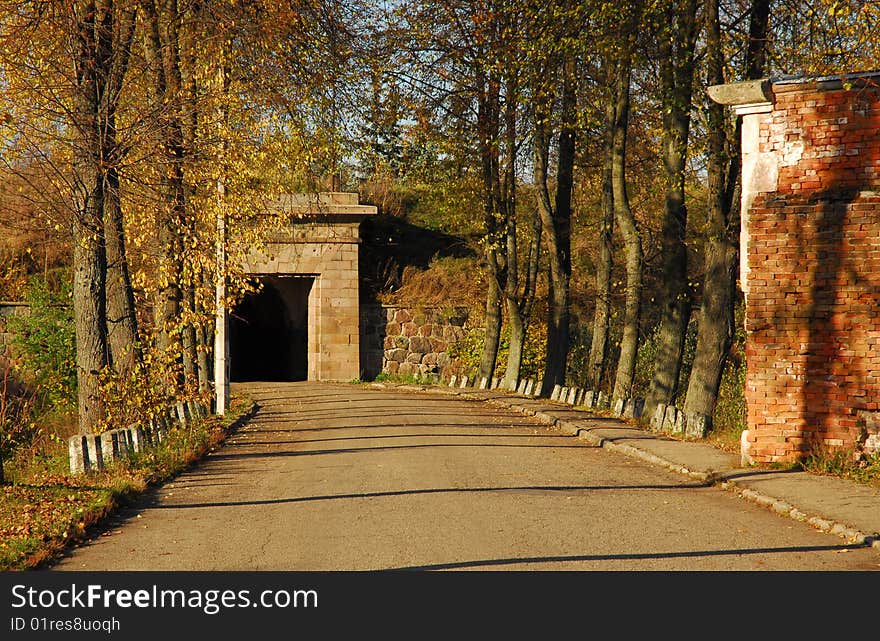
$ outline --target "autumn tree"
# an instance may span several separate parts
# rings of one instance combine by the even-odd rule
[[[610,236],[610,220],[615,220],[624,242],[626,279],[623,323],[619,353],[611,398],[613,407],[619,414],[631,397],[639,341],[644,261],[641,234],[630,204],[627,180],[627,144],[629,133],[630,89],[633,59],[637,33],[635,27],[642,18],[641,2],[621,8],[604,5],[610,16],[609,35],[603,62],[608,87],[605,110],[605,153],[603,183],[603,204],[606,233]],[[603,366],[602,337],[599,332],[608,331],[595,324],[589,374],[594,391],[598,391]],[[608,302],[597,300],[597,322],[607,315]],[[600,274],[603,279],[611,280],[609,274]],[[600,290],[604,296],[609,296],[608,289]],[[603,287],[608,288],[607,280],[603,280]],[[602,248],[605,253],[611,248]],[[602,243],[610,243],[609,238]]]
[[[80,431],[87,434],[101,429],[105,415],[100,375],[115,362],[122,371],[130,368],[137,336],[123,239],[119,232],[121,216],[117,169],[125,153],[118,135],[117,116],[131,49],[136,7],[124,2],[97,0],[58,5],[38,2],[20,3],[5,9],[3,64],[9,95],[21,98],[11,120],[18,129],[13,147],[23,156],[48,158],[49,149],[59,149],[56,161],[45,164],[49,172],[47,191],[55,190],[67,196],[73,246],[73,302],[75,319]]]
[[[570,338],[571,231],[572,203],[578,127],[577,103],[579,74],[578,69],[583,21],[582,6],[567,2],[557,12],[531,8],[541,19],[538,26],[543,36],[539,41],[541,45],[533,59],[533,128],[532,135],[534,183],[538,194],[538,206],[548,257],[548,304],[546,356],[540,396],[549,396],[556,384],[565,385]],[[555,138],[555,189],[552,185],[551,144]]]
[[[521,141],[520,118],[521,68],[517,43],[522,41],[516,25],[517,15],[509,3],[482,0],[475,2],[456,2],[440,6],[433,3],[412,2],[403,6],[392,19],[394,26],[386,30],[386,47],[396,50],[400,66],[391,72],[408,96],[413,111],[427,110],[434,114],[435,131],[447,156],[453,178],[461,183],[473,185],[473,207],[480,210],[477,227],[486,286],[482,351],[476,377],[491,379],[496,369],[505,309],[514,315],[512,330],[513,359],[509,359],[505,385],[515,385],[519,367],[517,351],[523,340],[530,287],[518,269],[517,191],[517,158]]]

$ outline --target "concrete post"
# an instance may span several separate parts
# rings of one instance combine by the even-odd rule
[[[135,452],[139,452],[143,451],[145,438],[144,431],[140,426],[132,425],[127,429],[131,447]]]
[[[215,253],[216,264],[215,287],[215,309],[214,370],[215,415],[225,415],[229,402],[229,322],[226,304],[227,252],[226,197],[226,185],[222,176],[216,182],[217,213],[216,228],[217,235]],[[226,115],[221,111],[217,122],[223,123]],[[217,73],[223,75],[222,64]],[[221,83],[226,81],[221,78]]]
[[[68,438],[69,448],[69,458],[71,474],[80,474],[86,471],[86,466],[87,458],[85,454],[86,446],[85,437],[81,435],[76,435]]]
[[[103,468],[104,462],[101,439],[100,435],[94,435],[90,434],[84,436],[86,444],[87,461],[86,470],[97,470]]]
[[[100,434],[99,436],[103,462],[108,463],[118,458],[119,452],[119,448],[118,437],[115,431],[107,431]]]

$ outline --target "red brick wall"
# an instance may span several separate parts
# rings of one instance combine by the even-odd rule
[[[749,213],[749,291],[746,310],[747,362],[746,394],[752,457],[763,462],[791,460],[819,444],[845,448],[857,446],[863,412],[878,412],[880,400],[880,195],[872,190],[880,188],[880,89],[864,86],[847,89],[830,86],[797,84],[775,86],[774,110],[760,131],[761,152],[774,152],[779,163],[777,192],[758,194]]]

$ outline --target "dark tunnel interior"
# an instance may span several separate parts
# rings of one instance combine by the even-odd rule
[[[287,276],[264,276],[260,278],[262,286],[259,291],[246,296],[230,315],[230,380],[236,382],[259,381],[297,381],[308,380],[308,298],[314,278]]]

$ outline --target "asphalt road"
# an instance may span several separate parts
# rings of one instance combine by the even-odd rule
[[[512,411],[454,397],[344,385],[305,383],[242,384],[261,407],[254,418],[223,446],[190,471],[146,494],[139,503],[123,511],[101,535],[64,557],[50,570],[377,570],[381,569],[524,570],[880,570],[878,554],[774,513],[713,486],[705,486],[659,467],[590,445]]]

